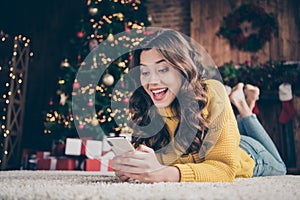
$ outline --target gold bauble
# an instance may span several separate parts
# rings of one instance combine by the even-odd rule
[[[117,16],[119,19],[123,19],[124,17],[123,12],[122,14],[121,12],[117,14]]]
[[[91,16],[95,16],[98,12],[98,8],[91,7],[90,9],[89,7],[89,12]]]
[[[118,66],[122,68],[126,67],[126,66],[125,62],[120,62],[119,61]]]
[[[114,40],[114,37],[112,33],[111,33],[107,36],[107,40],[111,42],[115,41]]]
[[[98,119],[97,118],[93,118],[91,122],[91,123],[93,126],[97,126],[99,123],[98,124]]]
[[[104,84],[108,86],[110,86],[114,84],[114,77],[110,74],[106,74],[102,77],[104,78],[102,79]]]
[[[70,65],[67,58],[65,58],[61,63],[61,67],[67,67],[65,68],[70,67]]]

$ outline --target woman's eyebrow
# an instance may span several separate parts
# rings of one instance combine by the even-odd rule
[[[166,62],[165,59],[162,59],[157,61],[153,64],[158,64],[162,62]],[[140,66],[144,66],[147,67],[147,65],[141,63]],[[148,64],[148,66],[149,66],[149,65]]]

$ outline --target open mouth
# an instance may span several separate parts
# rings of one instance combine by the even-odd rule
[[[168,90],[168,88],[161,88],[157,89],[151,89],[150,91],[152,92],[154,100],[158,101],[163,99],[166,95]]]

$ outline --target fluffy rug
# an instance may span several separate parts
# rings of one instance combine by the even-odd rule
[[[137,182],[121,183],[115,176],[104,176],[96,172],[74,171],[0,171],[0,199],[113,199],[179,199],[270,199],[286,199],[293,200],[300,199],[300,176],[296,176],[290,175],[274,177],[261,177],[246,179],[238,179],[233,183],[165,183],[143,184]]]

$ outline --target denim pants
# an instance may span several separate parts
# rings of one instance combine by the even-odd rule
[[[237,118],[238,125],[241,136],[240,147],[248,153],[254,160],[256,164],[253,173],[254,177],[259,176],[263,176],[286,175],[286,167],[279,154],[276,147],[266,131],[258,120],[255,114],[251,115],[243,118],[239,116]]]

